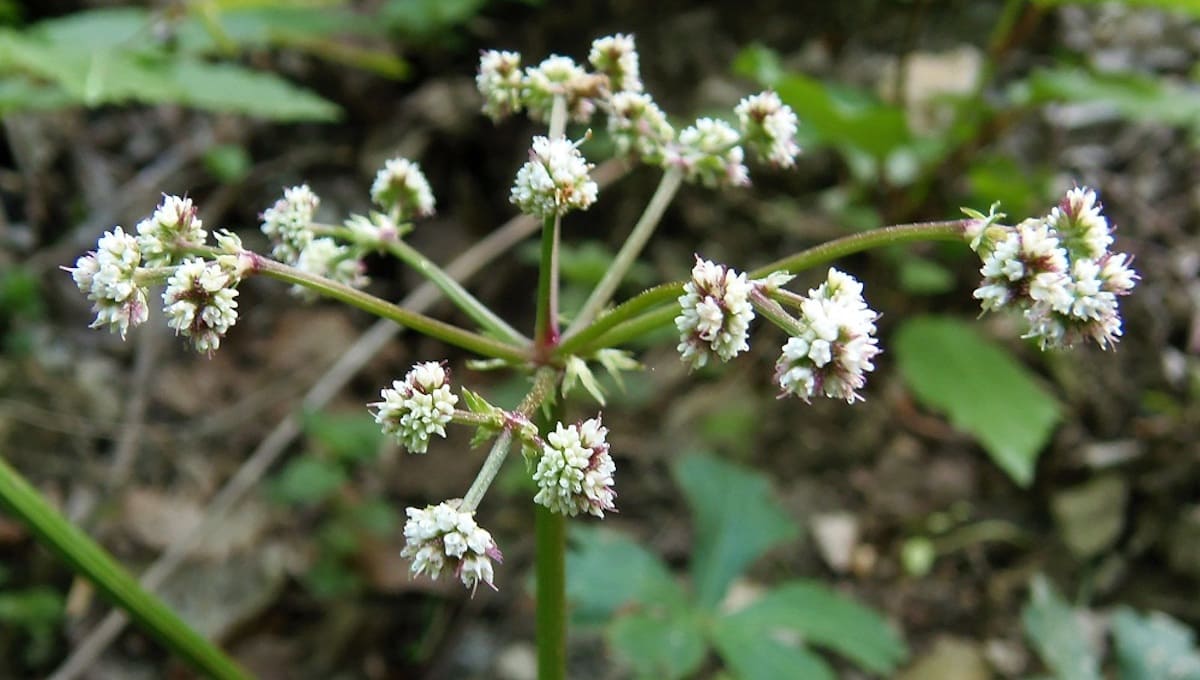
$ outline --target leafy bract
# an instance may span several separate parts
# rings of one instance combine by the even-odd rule
[[[970,326],[954,319],[937,317],[920,317],[906,321],[898,331],[893,343],[897,363],[905,380],[914,393],[926,406],[946,414],[953,424],[977,438],[995,462],[1019,485],[1026,486],[1032,481],[1037,457],[1060,418],[1059,404],[1034,379],[1028,372],[1001,348],[983,338]]]

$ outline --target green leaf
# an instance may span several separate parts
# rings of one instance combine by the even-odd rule
[[[733,616],[724,617],[714,622],[712,632],[713,643],[726,664],[744,680],[777,680],[781,678],[803,678],[807,680],[837,680],[833,670],[816,654],[800,645],[798,640],[786,641],[772,636],[772,632],[744,625]]]
[[[694,586],[699,605],[707,609],[714,608],[723,597],[730,583],[752,562],[771,548],[798,536],[797,527],[772,497],[768,479],[760,473],[702,454],[693,454],[681,458],[674,467],[675,475],[686,496],[695,520],[696,545],[691,566]]]
[[[619,618],[606,630],[610,645],[628,661],[639,677],[667,680],[672,680],[691,676],[703,662],[708,647],[699,621],[686,611],[666,611],[638,613]]]
[[[775,639],[795,639],[833,650],[866,670],[880,674],[891,674],[908,655],[904,642],[878,614],[817,582],[804,580],[789,582],[769,592],[761,599],[742,610],[721,619],[719,630],[731,629],[756,631],[760,637]]]
[[[1121,0],[1120,4],[1125,6],[1158,9],[1188,14],[1195,17],[1200,17],[1200,0]],[[1091,5],[1108,4],[1112,0],[1034,0],[1035,4],[1047,7],[1069,4],[1078,5]]]
[[[1001,348],[979,336],[971,326],[954,319],[938,317],[921,317],[906,321],[898,331],[893,343],[897,364],[905,380],[918,399],[929,408],[946,414],[953,424],[977,438],[995,462],[1021,487],[1028,486],[1033,478],[1037,457],[1060,418],[1059,405],[1026,370]]]
[[[1059,102],[1092,102],[1109,104],[1122,116],[1133,121],[1192,127],[1200,127],[1200,92],[1196,88],[1174,85],[1162,79],[1135,73],[1093,73],[1083,69],[1062,67],[1035,71],[1024,85],[1015,89],[1014,98],[1026,99],[1028,103]]]
[[[1112,632],[1114,637],[1116,654],[1122,680],[1155,680],[1169,677],[1173,680],[1200,680],[1200,651],[1196,650],[1194,632],[1183,624],[1160,612],[1153,612],[1143,617],[1127,607],[1122,607],[1112,616]]]
[[[310,505],[326,500],[346,481],[346,476],[341,466],[335,462],[308,456],[302,456],[289,462],[276,478],[271,486],[271,495],[280,503]]]
[[[792,107],[802,122],[799,133],[802,145],[828,145],[847,151],[865,154],[878,161],[913,141],[903,108],[882,102],[871,92],[820,81],[798,73],[781,71],[776,57],[761,47],[751,47],[734,60],[734,69],[742,76],[754,78],[776,90],[783,102]]]
[[[635,542],[611,530],[577,525],[572,528],[570,535],[571,546],[567,555],[567,596],[573,604],[572,617],[577,623],[600,623],[608,620],[620,609],[635,603],[647,608],[664,607],[671,610],[687,609],[685,594],[662,562]]]
[[[323,450],[331,454],[335,460],[347,462],[360,462],[374,459],[379,450],[383,435],[378,424],[370,414],[364,411],[353,411],[340,413],[320,412],[310,412],[303,415],[302,424],[305,433]]]
[[[29,628],[58,622],[63,617],[64,603],[62,596],[55,590],[41,586],[15,591],[0,592],[0,621],[16,627]]]
[[[210,111],[238,113],[280,121],[331,121],[340,118],[340,107],[307,90],[302,89],[272,74],[227,64],[210,63],[191,59],[179,59],[171,69],[172,79],[183,87],[180,98],[181,103]]]
[[[1053,671],[1057,680],[1101,680],[1099,657],[1087,641],[1075,612],[1061,597],[1045,577],[1039,574],[1031,582],[1030,600],[1022,610],[1022,622],[1026,636],[1047,667]]]

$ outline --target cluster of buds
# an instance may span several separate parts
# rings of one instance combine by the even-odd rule
[[[743,144],[764,161],[776,167],[791,167],[800,150],[795,140],[798,122],[795,113],[772,91],[744,98],[732,112],[738,126],[713,118],[701,118],[678,133],[649,94],[645,94],[634,37],[618,34],[594,40],[589,53],[590,72],[569,57],[553,55],[534,67],[522,68],[520,53],[492,50],[482,53],[476,83],[484,101],[482,111],[496,121],[526,109],[534,120],[547,121],[555,98],[562,98],[572,121],[588,123],[596,111],[606,112],[608,129],[619,154],[658,166],[679,168],[686,181],[712,186],[743,186],[750,183]],[[547,215],[546,203],[552,203],[558,210],[586,208],[594,198],[594,191],[575,206],[552,200],[553,192],[561,193],[565,186],[586,196],[587,181],[576,177],[572,184],[533,181],[525,164],[512,190],[512,202],[534,215]],[[531,164],[546,156],[545,143],[535,138]],[[573,156],[564,148],[555,154],[565,162]],[[581,155],[573,165],[584,164]]]
[[[510,195],[510,201],[515,204],[524,212],[544,219],[549,217],[560,216],[573,209],[585,210],[596,201],[598,187],[588,174],[591,167],[578,150],[578,145],[561,138],[552,140],[538,135],[533,141],[529,160],[519,170]]]
[[[1130,293],[1139,277],[1131,267],[1129,254],[1111,251],[1112,231],[1094,191],[1086,187],[1075,187],[1046,216],[1028,219],[1012,227],[997,224],[998,214],[986,216],[974,211],[966,211],[974,218],[967,232],[971,247],[981,256],[983,281],[974,293],[985,312],[1008,308],[1020,310],[1029,326],[1025,337],[1036,339],[1042,348],[1071,346],[1089,338],[1105,349],[1116,345],[1123,331],[1117,298]]]
[[[583,513],[603,518],[605,512],[615,512],[614,465],[606,439],[607,431],[598,417],[569,425],[559,423],[543,439],[524,413],[500,410],[469,390],[461,390],[468,411],[455,410],[460,398],[452,392],[449,372],[441,362],[425,362],[414,365],[404,378],[381,391],[382,401],[370,405],[381,430],[413,453],[426,453],[432,435],[446,436],[445,427],[452,422],[477,428],[476,443],[508,430],[507,436],[518,440],[525,451],[529,470],[538,489],[533,501],[556,513],[573,516]],[[424,508],[407,507],[406,544],[401,554],[411,560],[411,574],[437,578],[447,565],[472,591],[480,581],[494,588],[492,560],[499,562],[499,551],[488,533],[477,526],[473,517],[474,507],[466,507],[457,499]]]
[[[862,399],[858,393],[865,383],[865,373],[874,369],[872,360],[879,352],[874,323],[878,315],[870,309],[862,296],[862,284],[851,276],[831,268],[825,282],[802,297],[781,288],[792,277],[779,271],[762,279],[750,280],[744,272],[698,258],[679,301],[681,312],[674,320],[681,337],[678,347],[682,360],[693,370],[705,366],[712,355],[725,362],[749,348],[749,329],[757,308],[790,335],[776,364],[776,380],[782,396],[795,395],[809,402],[816,395],[849,400]],[[794,318],[779,302],[794,308],[799,314]]]
[[[167,195],[151,216],[139,223],[136,237],[118,226],[98,239],[96,250],[78,258],[74,267],[67,268],[80,291],[92,301],[96,316],[92,328],[107,327],[125,338],[129,329],[146,321],[149,316],[149,286],[166,282],[162,299],[169,326],[178,334],[189,338],[197,351],[209,354],[219,346],[221,338],[237,321],[237,292],[244,266],[241,258],[244,252],[236,236],[223,232],[217,234],[218,249],[206,247],[207,235],[190,199]],[[195,250],[211,252],[210,259],[188,254]]]

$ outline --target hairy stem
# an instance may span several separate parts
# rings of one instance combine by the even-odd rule
[[[535,520],[536,556],[535,562],[536,600],[536,642],[538,653],[538,680],[567,680],[567,661],[566,656],[567,628],[566,571],[565,563],[567,520],[565,515],[554,513],[544,506],[537,505]],[[544,420],[545,428],[552,427],[555,420],[561,416],[561,408],[555,406]]]

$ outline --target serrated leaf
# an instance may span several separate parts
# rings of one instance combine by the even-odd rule
[[[947,416],[952,424],[977,438],[995,463],[1020,486],[1028,486],[1033,478],[1037,457],[1060,419],[1059,404],[1034,379],[1029,372],[998,346],[984,339],[970,326],[955,319],[936,317],[921,317],[906,321],[897,332],[893,344],[897,364],[908,386],[924,405]]]
[[[570,548],[567,555],[567,595],[572,604],[572,619],[579,623],[600,623],[608,620],[620,609],[635,603],[645,608],[679,610],[687,609],[685,593],[659,558],[628,538],[611,530],[575,525],[570,532]]]
[[[659,680],[672,680],[691,676],[704,661],[707,645],[700,623],[686,612],[665,610],[664,611],[637,613],[621,617],[608,627],[607,634],[610,645],[630,663],[638,677]]]
[[[751,563],[769,549],[798,535],[798,528],[773,498],[767,477],[755,471],[702,454],[693,454],[681,458],[674,467],[675,476],[685,494],[695,522],[696,545],[691,565],[694,587],[699,605],[711,610],[721,601],[730,583]]]
[[[1047,667],[1052,670],[1058,680],[1101,680],[1099,660],[1095,651],[1087,641],[1075,612],[1061,597],[1045,577],[1039,574],[1031,582],[1030,599],[1022,611],[1022,622],[1026,636]]]
[[[803,678],[807,680],[837,680],[834,672],[818,655],[795,642],[775,638],[759,629],[743,626],[731,617],[724,617],[714,622],[712,630],[712,641],[725,663],[743,680],[777,680],[781,678]]]
[[[1195,645],[1195,634],[1190,628],[1161,612],[1153,612],[1143,617],[1131,609],[1123,607],[1112,616],[1112,629],[1121,680],[1157,680],[1165,677],[1174,680],[1200,680],[1200,654]]]
[[[755,631],[759,637],[780,640],[803,640],[805,644],[821,646],[834,651],[852,661],[865,670],[880,674],[891,674],[908,655],[905,644],[892,628],[875,612],[815,581],[792,581],[774,589],[741,611],[721,618],[717,630],[722,631],[729,629]]]

